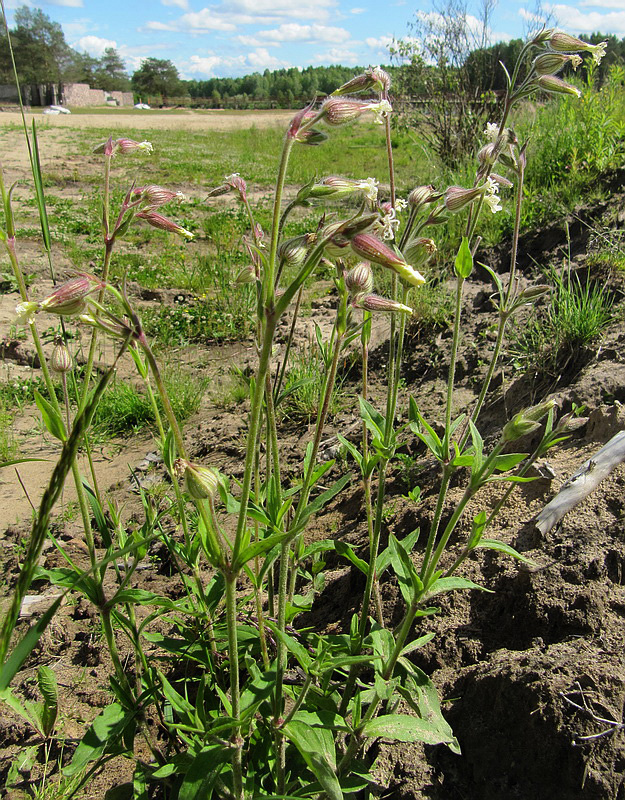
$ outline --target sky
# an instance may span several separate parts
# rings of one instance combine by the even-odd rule
[[[390,62],[388,48],[394,39],[406,37],[415,14],[432,13],[431,0],[256,0],[75,0],[10,0],[5,2],[9,24],[13,21],[11,10],[23,4],[40,8],[53,20],[61,24],[69,45],[98,58],[107,46],[117,48],[131,74],[148,57],[172,60],[184,79],[237,76],[271,69],[337,64],[367,66]],[[549,24],[575,34],[599,31],[625,38],[625,0],[569,0],[570,4],[551,4],[542,1],[542,13],[550,15]],[[490,37],[493,42],[524,36],[538,27],[535,0],[500,0],[492,12]],[[477,12],[468,2],[469,23]]]

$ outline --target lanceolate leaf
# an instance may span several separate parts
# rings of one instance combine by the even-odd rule
[[[179,800],[207,800],[211,797],[214,784],[223,766],[231,757],[230,750],[220,745],[209,745],[200,751],[193,760],[186,774],[177,796]]]
[[[286,736],[291,740],[298,750],[309,768],[322,787],[329,800],[343,800],[343,793],[336,772],[335,747],[331,731],[320,728],[314,728],[299,720],[293,720],[282,728]]]
[[[467,579],[458,577],[448,577],[446,578],[439,578],[431,584],[427,591],[427,597],[430,598],[438,594],[459,589],[475,589],[492,593],[492,591]]]
[[[395,714],[389,714],[371,720],[364,725],[363,734],[370,738],[381,737],[397,741],[408,742],[422,741],[428,744],[439,744],[453,741],[453,736],[445,735],[434,725],[415,716]]]
[[[60,417],[50,402],[45,399],[36,389],[34,395],[35,401],[42,415],[45,426],[50,434],[61,441],[65,441],[66,437],[63,425]]]
[[[487,539],[482,539],[476,547],[497,551],[508,555],[529,565],[536,566],[536,562],[533,561],[517,551],[511,546],[497,540]]]

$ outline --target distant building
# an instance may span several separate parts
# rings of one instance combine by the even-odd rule
[[[65,84],[48,84],[26,85],[21,87],[22,101],[25,105],[32,106],[58,105],[87,107],[108,105],[113,106],[132,106],[134,103],[133,92],[109,91],[90,88],[88,84],[78,83],[69,83]],[[18,104],[17,88],[13,85],[0,85],[0,104]]]

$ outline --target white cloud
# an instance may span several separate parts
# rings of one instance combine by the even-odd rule
[[[348,48],[332,48],[324,53],[313,55],[312,63],[321,64],[331,64],[354,65],[358,63],[358,57],[356,53]]]
[[[256,69],[276,69],[290,66],[289,62],[284,61],[270,54],[266,48],[258,48],[256,51],[249,53],[247,57],[247,62]]]
[[[388,35],[383,35],[379,37],[369,37],[364,40],[367,46],[378,54],[383,54],[388,57],[389,52],[389,48],[393,43],[395,41],[393,36]]]
[[[165,6],[175,6],[180,8],[185,11],[189,9],[188,0],[161,0],[161,3]]]
[[[139,29],[140,31],[144,30],[163,31],[173,31],[177,30],[177,26],[173,23],[163,23],[159,21],[147,21],[143,27]]]
[[[578,3],[580,7],[593,7],[605,9],[606,8],[613,8],[619,10],[623,10],[623,0],[600,0],[600,2],[596,2],[596,0],[582,0]]]
[[[211,77],[215,75],[215,70],[218,66],[230,69],[238,67],[243,67],[245,64],[245,57],[241,55],[236,57],[226,58],[212,54],[207,56],[192,55],[188,63],[184,65],[183,73],[197,75],[197,74]]]
[[[204,56],[192,55],[188,62],[184,64],[181,73],[182,77],[195,76],[213,77],[219,72],[238,72],[242,73],[267,69],[275,69],[283,67],[289,67],[290,63],[274,56],[265,48],[259,48],[245,55],[226,57],[210,53]]]
[[[103,55],[106,48],[113,48],[117,49],[117,42],[92,35],[86,35],[77,40],[73,46],[77,49],[85,52],[94,57],[100,57]]]
[[[350,13],[356,15],[364,13],[367,10],[364,8],[356,7],[358,8],[354,8],[350,9]]]
[[[236,27],[231,20],[217,14],[211,9],[205,8],[197,12],[190,12],[183,15],[177,20],[170,23],[163,23],[159,21],[148,21],[144,27],[150,30],[167,31],[178,31],[190,34],[203,34],[216,31],[234,31]]]
[[[69,7],[76,8],[83,7],[83,0],[48,0],[49,3],[53,5],[65,7]]]
[[[72,22],[66,22],[62,23],[62,27],[67,39],[74,40],[78,37],[85,35],[89,32],[97,29],[97,25],[91,20],[87,18],[73,20]]]
[[[612,34],[622,37],[625,33],[625,10],[622,3],[617,11],[605,13],[597,12],[584,13],[575,7],[561,4],[546,5],[545,10],[552,14],[560,27],[570,32],[577,33],[591,33],[595,31]]]
[[[259,31],[254,35],[249,36],[243,35],[236,37],[238,42],[242,44],[255,47],[262,46],[275,46],[287,42],[326,43],[342,43],[348,41],[351,37],[349,32],[345,29],[336,27],[319,25],[302,25],[298,23],[284,23],[276,29]]]
[[[176,20],[168,23],[150,21],[143,27],[148,30],[177,31],[193,34],[203,34],[215,31],[231,31],[242,25],[265,25],[277,24],[290,19],[313,19],[317,24],[322,23],[328,18],[330,10],[337,5],[336,0],[224,0],[220,4],[184,14]],[[188,0],[166,0],[177,5]]]

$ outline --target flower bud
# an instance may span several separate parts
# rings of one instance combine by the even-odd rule
[[[361,308],[368,311],[374,312],[378,311],[389,312],[398,312],[412,314],[413,309],[401,303],[373,294],[356,295],[352,301],[352,306],[356,308]]]
[[[351,98],[331,97],[325,100],[322,107],[322,111],[326,122],[331,125],[341,125],[355,120],[361,116],[361,114],[367,111],[371,111],[376,114],[376,121],[382,116],[391,112],[392,108],[389,102],[385,100],[378,102],[362,101]]]
[[[296,134],[295,140],[301,143],[312,146],[317,146],[326,141],[330,137],[326,133],[313,128],[311,128]]]
[[[303,235],[282,242],[278,249],[278,254],[279,260],[289,266],[296,268],[300,267],[304,262],[308,253],[308,235]]]
[[[50,367],[52,371],[61,374],[69,372],[72,368],[73,364],[71,355],[65,343],[61,337],[57,337],[53,351],[50,358]]]
[[[535,34],[531,40],[530,44],[534,46],[541,46],[547,43],[552,35],[554,34],[554,29],[549,29],[543,28]]]
[[[351,247],[358,256],[367,260],[372,261],[392,270],[404,281],[416,287],[426,282],[423,276],[409,265],[402,256],[398,256],[396,252],[370,233],[362,233],[354,236],[351,240]]]
[[[408,242],[404,250],[404,254],[408,262],[412,266],[419,269],[425,265],[431,258],[438,249],[432,239],[423,237],[418,237]]]
[[[351,122],[359,118],[365,109],[367,104],[363,101],[346,98],[344,99],[330,97],[324,103],[322,107],[325,121],[331,125],[339,125]]]
[[[565,82],[559,78],[553,75],[542,75],[537,80],[538,87],[550,93],[567,94],[572,95],[577,97],[581,97],[581,91],[575,87]]]
[[[551,287],[548,285],[535,285],[526,288],[519,294],[518,299],[519,302],[529,302],[543,296],[551,291]]]
[[[535,431],[541,427],[541,421],[557,404],[555,400],[551,399],[519,412],[504,426],[502,433],[502,438],[504,442],[511,442]]]
[[[102,283],[92,276],[85,273],[82,273],[56,288],[54,292],[38,304],[40,309],[52,313],[68,316],[80,313],[85,308],[88,295],[102,287]]]
[[[552,75],[558,73],[569,61],[574,69],[581,64],[581,58],[577,55],[565,54],[553,52],[549,52],[540,55],[533,61],[533,67],[536,74],[540,76],[545,75]]]
[[[181,236],[187,239],[193,239],[193,234],[168,218],[150,208],[136,214],[137,218],[142,219],[155,228],[167,231]]]
[[[453,213],[459,211],[479,197],[482,193],[482,189],[478,187],[467,189],[457,186],[450,186],[445,193],[445,206],[447,210]]]
[[[607,46],[607,41],[602,42],[595,45],[568,34],[561,31],[554,31],[549,39],[549,44],[552,49],[558,52],[571,52],[575,53],[580,52],[587,52],[591,53],[596,64],[599,65],[605,54]]]
[[[576,416],[573,411],[561,417],[554,431],[556,433],[571,433],[583,427],[588,422],[589,418],[587,417]]]
[[[151,143],[147,141],[140,142],[127,138],[122,138],[112,141],[110,139],[94,148],[93,152],[114,155],[118,153],[126,154],[138,151],[145,152],[149,154],[153,152],[153,147]]]
[[[184,196],[182,192],[175,192],[156,185],[150,185],[143,187],[134,189],[132,195],[140,196],[142,200],[146,200],[149,205],[153,207],[157,207],[167,203],[173,200],[183,200]]]
[[[494,165],[498,157],[498,149],[495,143],[490,143],[483,146],[478,152],[477,157],[481,166],[490,166]]]
[[[201,500],[212,498],[218,490],[219,484],[219,477],[217,471],[212,468],[199,465],[181,459],[177,459],[174,465],[174,469],[177,475],[183,477],[185,490],[194,500]]]
[[[438,195],[435,191],[432,185],[422,185],[414,188],[408,195],[408,202],[411,207],[418,208],[423,204],[433,202]]]
[[[367,294],[372,292],[374,284],[374,280],[373,273],[370,266],[367,262],[360,262],[348,272],[345,277],[345,285],[351,296],[362,294]]]
[[[333,96],[340,96],[352,93],[367,91],[388,92],[391,82],[390,76],[383,70],[379,67],[369,69],[348,81],[332,93]]]
[[[239,286],[249,284],[255,282],[256,278],[256,272],[254,266],[250,264],[240,270],[236,277],[234,282],[236,286]]]

